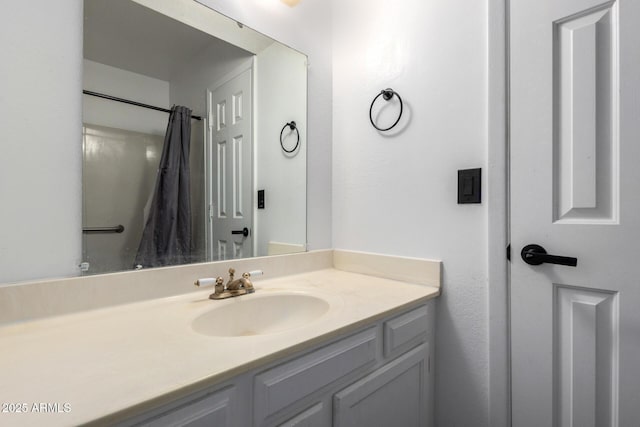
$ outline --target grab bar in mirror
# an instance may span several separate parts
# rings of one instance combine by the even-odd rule
[[[94,233],[122,233],[125,229],[123,225],[116,225],[118,226],[108,227],[84,227],[83,229],[83,233],[87,234]]]

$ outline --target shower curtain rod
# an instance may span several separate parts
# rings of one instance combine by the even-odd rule
[[[83,94],[94,96],[106,99],[124,103],[137,106],[155,110],[165,112],[170,114],[171,110],[142,103],[125,99],[87,90],[83,90]],[[201,121],[202,117],[195,115],[191,115],[191,118],[197,120]]]

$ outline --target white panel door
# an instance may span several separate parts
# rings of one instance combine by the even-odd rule
[[[209,124],[211,167],[213,176],[208,197],[211,201],[209,219],[212,236],[210,236],[212,259],[217,260],[233,259],[253,256],[252,227],[253,222],[252,159],[252,107],[251,70],[247,70],[213,90],[208,91]]]
[[[640,0],[515,0],[510,2],[510,51],[511,235],[512,419],[515,427],[573,426],[577,427],[640,426],[640,271],[638,267],[640,227]],[[577,258],[577,267],[552,264],[528,265],[520,253],[529,244],[538,244],[551,254]],[[529,253],[530,261],[546,260]]]

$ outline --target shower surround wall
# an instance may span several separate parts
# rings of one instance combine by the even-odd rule
[[[124,230],[119,233],[83,233],[83,262],[87,263],[86,274],[98,274],[132,269],[141,240],[145,223],[145,206],[154,189],[157,169],[163,148],[163,136],[129,131],[121,129],[85,124],[83,128],[83,227],[108,227],[123,226]]]
[[[451,0],[442,2],[418,0],[361,0],[341,1],[333,0],[333,240],[335,248],[438,259],[443,261],[443,293],[438,302],[436,349],[436,426],[488,426],[488,414],[487,205],[457,205],[457,169],[487,166],[487,5],[485,1]],[[391,87],[403,97],[405,108],[399,131],[389,132],[392,136],[381,135],[370,124],[367,115],[371,100],[385,87]]]

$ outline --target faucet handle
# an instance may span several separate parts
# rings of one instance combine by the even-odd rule
[[[195,286],[201,287],[205,287],[214,285],[216,283],[216,279],[212,278],[199,278],[201,279],[197,279],[194,283]]]
[[[216,278],[215,287],[215,294],[221,294],[225,291],[224,279],[220,276]]]

